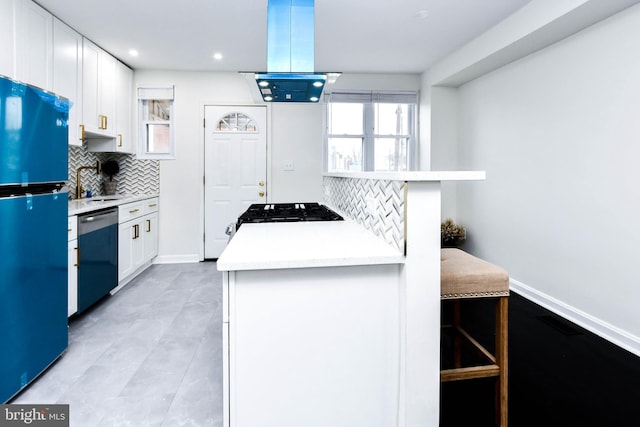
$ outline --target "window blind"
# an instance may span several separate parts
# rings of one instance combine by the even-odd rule
[[[418,93],[415,91],[334,91],[325,93],[325,102],[344,103],[385,103],[408,104],[417,104],[418,100]]]
[[[137,95],[139,100],[174,100],[174,85],[168,86],[144,86],[138,87],[137,91],[138,91]]]

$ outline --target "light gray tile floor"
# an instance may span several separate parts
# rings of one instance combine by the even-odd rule
[[[71,321],[69,331],[69,346],[65,354],[38,379],[10,403],[46,404],[61,403],[70,405],[70,427],[160,426],[164,427],[187,426],[217,427],[222,425],[222,304],[221,277],[213,261],[193,264],[153,265],[123,289]]]

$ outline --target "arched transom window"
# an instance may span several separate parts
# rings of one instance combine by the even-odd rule
[[[257,126],[253,119],[243,113],[237,112],[232,112],[227,114],[219,120],[216,126],[216,131],[221,132],[258,132]]]

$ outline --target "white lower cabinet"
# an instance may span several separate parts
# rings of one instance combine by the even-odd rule
[[[118,275],[119,287],[125,284],[151,264],[151,260],[158,254],[158,197],[125,204],[119,206],[118,263]]]
[[[68,317],[76,313],[78,300],[77,295],[78,273],[78,266],[79,258],[77,234],[77,216],[73,215],[68,218]]]

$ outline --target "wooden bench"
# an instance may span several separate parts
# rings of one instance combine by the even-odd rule
[[[441,252],[441,297],[443,301],[452,300],[453,307],[452,326],[455,332],[453,368],[441,370],[441,382],[464,380],[491,377],[496,377],[496,416],[501,427],[506,427],[508,422],[508,315],[509,279],[507,271],[486,261],[471,255],[459,249],[443,248]],[[495,351],[491,353],[475,339],[462,327],[461,316],[461,300],[472,298],[486,298],[489,297],[497,298],[495,316]],[[487,363],[473,366],[462,366],[462,340],[467,341],[477,351]]]

